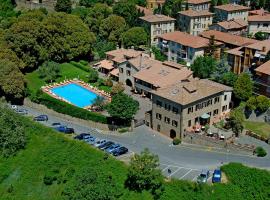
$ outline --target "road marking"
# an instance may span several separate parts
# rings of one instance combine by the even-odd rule
[[[174,172],[169,175],[169,177],[170,177],[181,169],[182,169],[182,167],[178,167],[178,169],[174,171]]]
[[[183,178],[193,170],[191,168],[188,172],[178,179],[182,179]]]
[[[196,180],[198,176],[196,176],[191,180],[194,181]]]
[[[169,168],[170,166],[169,164],[167,167],[162,170],[162,172],[163,172]]]

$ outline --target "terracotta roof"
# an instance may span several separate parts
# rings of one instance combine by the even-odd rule
[[[265,55],[270,51],[270,39],[267,40],[259,41],[255,43],[251,44],[245,47],[252,49],[258,50],[258,53]]]
[[[255,10],[249,11],[249,14],[252,15],[259,15],[268,14],[270,13],[262,8],[258,10]]]
[[[114,69],[109,73],[114,76],[119,77],[119,70],[120,69],[116,68]]]
[[[194,73],[186,67],[182,65],[178,64],[178,68],[172,67],[169,66],[159,61],[153,59],[148,56],[141,56],[128,61],[140,71],[134,75],[134,79],[135,78],[142,80],[155,86],[156,87],[165,87],[167,86],[188,78]]]
[[[239,47],[225,51],[229,54],[240,56],[242,57],[244,52],[239,50],[243,49],[241,48],[243,47]]]
[[[224,21],[218,23],[216,24],[222,27],[227,30],[234,29],[244,28],[248,25],[246,21],[242,19],[232,19],[234,20]]]
[[[211,16],[214,14],[212,13],[207,10],[196,11],[194,10],[184,10],[186,11],[182,11],[178,12],[179,14],[191,17],[207,16]]]
[[[265,74],[270,75],[270,61],[269,61],[265,63],[255,69],[256,72],[259,72]]]
[[[107,56],[113,56],[112,61],[114,61],[118,63],[120,63],[124,62],[129,59],[132,58],[139,56],[142,52],[143,51],[139,51],[132,49],[116,49],[118,50],[114,50],[107,52],[106,53]]]
[[[190,4],[200,4],[209,3],[212,1],[210,0],[187,0],[187,3]]]
[[[270,14],[266,14],[262,15],[258,15],[248,16],[248,21],[251,22],[269,22],[270,20]]]
[[[175,21],[175,19],[168,16],[157,14],[153,15],[149,15],[141,17],[139,18],[141,19],[148,22],[153,23],[151,22],[156,22]]]
[[[249,10],[250,8],[248,7],[236,4],[226,4],[224,5],[216,6],[213,8],[223,10],[229,12],[237,11],[242,10]]]
[[[189,79],[189,81],[178,82],[178,83],[169,86],[164,88],[161,88],[155,91],[152,91],[153,94],[157,95],[182,105],[186,105],[200,100],[207,97],[226,91],[232,91],[232,88],[215,82],[210,80],[204,79],[199,79],[201,80],[194,78],[196,79]]]
[[[99,67],[100,67],[110,70],[114,69],[113,64],[113,62],[109,60],[104,60],[100,61],[99,63],[97,63]]]
[[[200,48],[208,46],[209,40],[198,36],[194,36],[184,32],[177,31],[173,32],[172,32],[164,34],[158,37],[163,39],[169,41],[172,41],[181,44],[185,46],[188,46],[194,48]]]
[[[202,32],[201,35],[202,37],[210,39],[209,38],[213,35],[215,38],[215,40],[236,46],[243,46],[251,44],[258,42],[257,40],[252,39],[239,36],[228,33],[218,31],[214,30],[210,30],[208,31]]]
[[[140,12],[144,13],[145,16],[152,15],[153,15],[153,11],[144,7],[136,5],[136,7]]]

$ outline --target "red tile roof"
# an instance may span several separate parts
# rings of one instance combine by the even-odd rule
[[[188,4],[200,4],[209,3],[212,1],[210,0],[188,0],[188,2],[187,0]]]
[[[216,6],[213,8],[223,10],[229,12],[237,11],[244,10],[242,11],[246,10],[249,10],[250,8],[248,7],[236,4],[226,4],[224,5]]]
[[[234,29],[244,28],[248,26],[246,25],[248,25],[246,21],[242,19],[233,19],[235,20],[223,21],[216,24],[222,27],[227,30]]]
[[[182,11],[178,12],[179,14],[191,17],[207,16],[211,16],[214,14],[212,13],[207,10],[196,11],[194,10],[184,10],[186,11]]]
[[[255,69],[256,72],[259,72],[265,74],[270,75],[270,61],[269,61],[265,63]]]
[[[262,15],[257,15],[249,16],[248,19],[249,22],[269,22],[270,20],[270,14],[266,14]]]
[[[141,19],[148,22],[152,23],[153,22],[162,22],[171,21],[175,21],[175,19],[168,16],[157,14],[153,15],[149,15],[141,17],[139,18]]]

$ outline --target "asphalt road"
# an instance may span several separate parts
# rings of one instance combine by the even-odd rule
[[[264,158],[260,158],[253,156],[242,155],[229,152],[221,152],[210,150],[204,150],[184,145],[175,146],[171,145],[171,140],[151,130],[145,126],[138,127],[131,133],[120,134],[104,133],[99,130],[94,130],[90,127],[72,122],[63,120],[54,116],[49,116],[48,122],[42,122],[44,125],[49,126],[54,122],[58,122],[69,127],[73,127],[78,135],[80,132],[89,132],[96,137],[102,139],[108,139],[126,146],[132,152],[141,152],[144,148],[148,148],[153,153],[158,155],[160,160],[160,165],[164,175],[184,179],[194,179],[202,169],[208,169],[212,171],[223,164],[230,162],[239,162],[246,165],[270,170],[270,152],[268,152],[268,156]],[[25,107],[28,111],[28,115],[35,116],[42,114],[47,114]],[[169,167],[172,171],[171,175],[166,174]]]

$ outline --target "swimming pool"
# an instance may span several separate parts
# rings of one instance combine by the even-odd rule
[[[52,92],[56,95],[68,101],[77,106],[82,108],[88,106],[92,105],[94,102],[94,98],[95,100],[97,96],[100,96],[95,93],[90,91],[79,85],[75,83],[69,83],[69,84],[61,86],[54,88],[51,89],[51,93]]]

